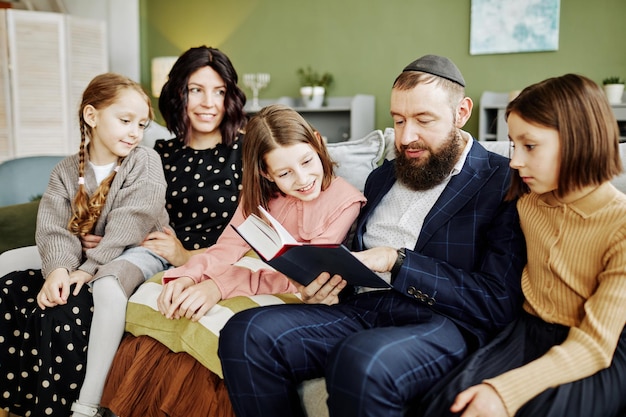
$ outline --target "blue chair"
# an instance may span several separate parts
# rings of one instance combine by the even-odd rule
[[[64,158],[64,156],[29,156],[6,160],[0,164],[0,207],[5,206],[26,203],[42,195],[48,184],[50,174],[54,166]]]

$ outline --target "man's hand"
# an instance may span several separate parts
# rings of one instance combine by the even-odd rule
[[[507,411],[499,395],[492,386],[483,383],[469,388],[459,394],[456,398],[450,409],[451,412],[456,413],[463,411],[462,417],[508,417]]]
[[[390,247],[377,247],[358,252],[352,252],[353,255],[369,268],[376,272],[390,272],[398,256],[397,250]]]
[[[321,274],[307,286],[305,286],[293,280],[290,281],[297,287],[298,291],[301,295],[302,301],[309,304],[325,304],[330,305],[337,304],[339,300],[339,293],[346,287],[347,282],[338,275],[331,276],[325,272]]]
[[[141,245],[164,258],[171,264],[177,267],[183,265],[192,255],[191,251],[187,251],[171,229],[165,227],[164,232],[153,232],[148,235]]]

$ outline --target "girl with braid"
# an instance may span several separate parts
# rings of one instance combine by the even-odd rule
[[[105,415],[99,404],[106,376],[124,331],[127,298],[141,282],[169,266],[166,260],[140,245],[147,234],[164,230],[170,222],[165,207],[166,183],[159,155],[152,149],[138,146],[152,117],[152,110],[149,98],[137,83],[121,75],[108,73],[94,77],[84,92],[78,115],[81,134],[80,153],[65,158],[54,169],[38,210],[36,241],[43,269],[12,272],[0,279],[0,380],[0,407],[22,416],[70,415],[76,417]],[[95,248],[83,249],[80,238],[87,234],[98,234],[103,237]]]

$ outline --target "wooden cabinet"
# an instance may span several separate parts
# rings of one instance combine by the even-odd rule
[[[508,141],[508,131],[504,116],[505,111],[509,98],[509,93],[505,93],[486,91],[481,96],[479,108],[479,130],[478,139],[484,141]],[[620,142],[626,142],[626,93],[624,93],[621,104],[613,104],[612,107],[620,129]]]
[[[108,58],[106,44],[106,26],[103,21],[83,18],[57,13],[7,9],[0,11],[0,161],[17,157],[37,155],[66,155],[77,152],[80,138],[77,112],[83,90],[95,75],[108,71]]]
[[[339,142],[351,139],[358,139],[363,137],[374,130],[375,120],[375,97],[371,95],[363,95],[359,94],[351,97],[327,97],[324,106],[317,108],[304,107],[300,98],[284,97],[277,99],[259,99],[260,108],[268,105],[278,103],[291,107],[299,113],[330,142]],[[246,104],[245,111],[250,116],[256,113],[259,109],[252,109],[251,101]]]

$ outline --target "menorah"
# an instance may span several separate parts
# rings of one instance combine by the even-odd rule
[[[259,96],[259,90],[266,87],[270,81],[270,74],[266,73],[257,73],[255,74],[243,74],[244,85],[252,90],[253,94],[252,106],[251,106],[253,110],[259,110],[260,108],[258,94]]]

